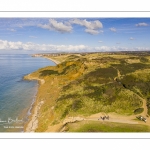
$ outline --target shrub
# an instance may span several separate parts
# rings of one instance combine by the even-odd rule
[[[144,108],[139,108],[135,110],[134,109],[134,114],[139,114],[143,112],[144,110]]]
[[[75,100],[72,104],[72,109],[75,111],[81,108],[82,107],[82,103],[81,100]]]

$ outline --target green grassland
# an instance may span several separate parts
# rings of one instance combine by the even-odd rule
[[[82,122],[71,123],[66,126],[66,132],[133,132],[131,133],[136,132],[136,133],[139,132],[150,132],[150,127],[145,125],[136,125],[123,123],[105,122],[86,121],[82,121]]]
[[[61,63],[55,66],[51,66],[39,69],[38,71],[32,73],[31,76],[40,78],[45,80],[45,83],[39,87],[39,91],[37,97],[37,101],[45,101],[40,110],[39,125],[38,129],[36,131],[40,132],[47,130],[48,126],[57,124],[64,120],[66,117],[73,116],[88,116],[96,113],[103,112],[107,113],[112,112],[124,115],[128,115],[139,114],[143,112],[142,103],[141,97],[147,100],[148,113],[150,116],[150,53],[145,52],[141,53],[122,53],[117,53],[93,53],[69,54],[65,54],[58,56],[46,56],[51,58],[61,62]],[[108,132],[112,130],[105,124],[102,124],[101,127],[96,127],[99,125],[91,122],[90,127],[96,126],[93,131],[100,131],[105,132],[104,128],[108,129]],[[69,131],[88,131],[92,130],[87,124],[81,126],[81,129],[74,129],[70,124]],[[117,131],[125,131],[130,132],[129,125],[120,126],[120,130],[118,129]],[[133,132],[143,131],[141,126],[137,126]],[[119,124],[111,123],[110,126],[114,126],[119,127]],[[149,128],[144,130],[149,132]],[[116,132],[115,128],[112,132]]]

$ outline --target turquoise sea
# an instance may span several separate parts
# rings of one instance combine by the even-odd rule
[[[38,88],[38,82],[36,81],[29,81],[23,80],[23,77],[28,74],[40,68],[47,66],[53,66],[56,64],[55,63],[47,59],[40,57],[31,57],[30,55],[26,54],[0,54],[0,132],[23,132],[23,127],[27,120],[28,120],[28,116],[30,115],[30,111],[32,104],[34,101]]]

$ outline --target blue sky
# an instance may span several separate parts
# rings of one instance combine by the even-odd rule
[[[115,51],[133,51],[137,50],[139,51],[150,50],[150,18],[0,18],[0,53],[4,53],[8,52],[15,53],[42,53],[55,52],[76,52]]]

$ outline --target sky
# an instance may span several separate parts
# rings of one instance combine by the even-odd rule
[[[128,51],[143,51],[150,50],[150,18],[0,18],[0,53],[33,53],[66,52],[93,52]]]

